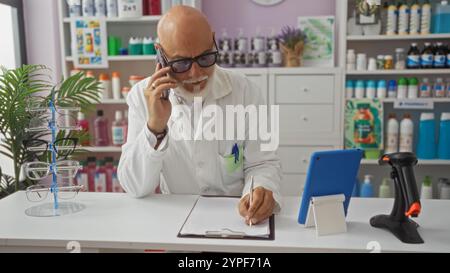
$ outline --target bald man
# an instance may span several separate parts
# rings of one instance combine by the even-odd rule
[[[258,224],[266,220],[274,213],[280,210],[281,198],[279,192],[281,177],[280,161],[275,152],[261,151],[261,141],[244,139],[208,140],[187,137],[179,129],[190,128],[194,131],[203,124],[193,119],[186,119],[178,117],[193,117],[196,103],[200,101],[201,106],[213,105],[223,110],[229,105],[234,106],[265,105],[261,91],[252,83],[242,75],[222,69],[216,65],[218,50],[211,27],[206,17],[199,10],[185,6],[175,6],[158,23],[158,34],[160,43],[155,46],[160,56],[159,62],[153,75],[134,86],[127,99],[129,110],[129,129],[127,142],[123,147],[118,172],[120,183],[127,193],[137,198],[152,194],[159,186],[163,194],[227,195],[241,197],[238,210],[246,224]],[[250,205],[251,178],[253,178],[253,193]]]

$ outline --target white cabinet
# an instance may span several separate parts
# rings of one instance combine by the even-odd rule
[[[343,111],[342,71],[336,68],[268,68],[264,69],[237,69],[259,85],[263,93],[267,95],[269,105],[279,105],[280,131],[280,146],[278,150],[283,170],[283,180],[281,184],[281,192],[285,195],[298,195],[302,193],[310,161],[311,154],[317,151],[330,150],[342,148],[343,140],[343,132],[342,127]]]

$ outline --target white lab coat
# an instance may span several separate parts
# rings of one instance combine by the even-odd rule
[[[280,194],[281,168],[280,161],[275,152],[261,152],[260,141],[200,140],[177,140],[181,137],[171,137],[172,134],[177,134],[177,130],[171,130],[156,151],[154,147],[157,139],[147,128],[148,114],[146,100],[144,92],[151,78],[147,78],[134,86],[127,98],[127,103],[129,107],[129,125],[127,142],[122,148],[122,154],[118,169],[118,175],[121,185],[128,194],[137,198],[142,197],[154,192],[159,185],[163,194],[225,195],[230,196],[245,196],[250,190],[250,176],[254,176],[254,188],[261,186],[272,191],[277,204],[275,212],[279,211],[282,202]],[[204,105],[216,105],[222,108],[225,113],[225,105],[262,105],[266,104],[259,88],[244,76],[235,72],[216,67],[211,90],[205,97]],[[230,171],[226,164],[236,143],[243,149],[243,161]],[[191,126],[179,119],[174,120],[173,115],[169,121],[169,128],[176,126]],[[169,98],[173,106],[185,103],[172,91]]]

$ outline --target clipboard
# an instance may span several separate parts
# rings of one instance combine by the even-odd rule
[[[263,236],[250,236],[243,232],[236,231],[226,227],[221,229],[211,230],[207,230],[204,235],[190,234],[182,234],[183,229],[193,213],[198,203],[201,198],[231,198],[240,199],[240,197],[232,196],[200,196],[195,203],[180,229],[177,236],[179,238],[186,238],[209,239],[231,239],[254,240],[275,240],[275,218],[273,214],[268,220],[269,230],[269,234],[267,237]]]

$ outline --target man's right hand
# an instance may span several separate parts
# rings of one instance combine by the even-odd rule
[[[148,128],[153,132],[158,133],[162,132],[167,128],[167,124],[171,114],[172,106],[169,100],[162,99],[164,91],[170,89],[178,87],[177,81],[169,76],[168,75],[170,71],[170,67],[162,68],[160,64],[157,65],[155,72],[152,76],[147,87],[145,91],[145,96],[147,99],[148,115],[149,113]]]

